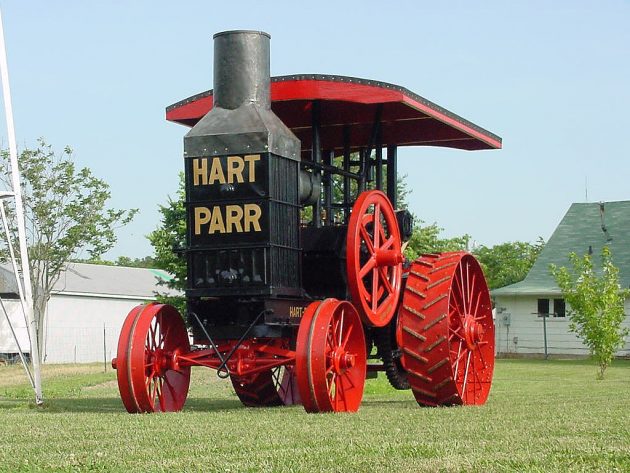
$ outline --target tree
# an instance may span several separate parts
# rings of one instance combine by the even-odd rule
[[[504,243],[490,247],[481,246],[472,251],[479,261],[483,269],[490,289],[494,289],[516,283],[524,279],[535,262],[544,247],[545,242],[540,236],[535,244],[517,241]]]
[[[619,269],[613,264],[611,250],[605,246],[602,251],[602,260],[601,271],[595,271],[590,254],[579,257],[574,253],[569,254],[572,270],[551,264],[550,270],[569,306],[568,311],[570,319],[569,329],[582,339],[599,365],[597,379],[603,379],[605,370],[612,361],[616,351],[621,348],[628,330],[621,327],[624,317],[624,301],[630,294],[629,289],[622,289],[619,282]]]
[[[147,236],[154,249],[153,261],[155,266],[164,270],[173,276],[173,280],[165,281],[159,281],[158,284],[163,285],[175,290],[184,291],[186,284],[186,277],[187,273],[186,262],[179,250],[184,248],[186,241],[186,216],[184,204],[185,196],[185,188],[184,175],[180,172],[180,181],[175,200],[169,196],[166,204],[159,207],[162,218],[159,227]],[[159,293],[155,296],[161,302],[170,304],[176,307],[181,313],[185,313],[185,298],[181,296],[170,296],[165,293]]]
[[[455,251],[466,250],[470,241],[470,236],[466,235],[450,238],[441,238],[440,235],[443,229],[435,223],[423,226],[424,222],[421,220],[414,223],[414,229],[405,252],[405,256],[410,260],[414,260],[423,254],[430,253],[437,253]]]
[[[138,210],[117,210],[105,208],[110,195],[109,185],[104,181],[95,177],[89,168],[77,169],[73,161],[71,148],[67,147],[60,153],[56,153],[43,139],[39,139],[34,149],[25,148],[21,153],[18,160],[22,179],[22,188],[27,242],[33,292],[34,316],[36,322],[38,345],[42,345],[44,315],[51,291],[68,262],[77,257],[82,250],[87,251],[91,259],[99,259],[101,255],[113,247],[116,241],[115,229],[130,222]],[[0,166],[0,179],[9,189],[11,180],[8,152],[3,150]],[[13,242],[17,247],[17,227],[14,208],[10,204],[6,210]]]

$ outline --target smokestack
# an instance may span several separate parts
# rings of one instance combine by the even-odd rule
[[[270,35],[264,32],[236,30],[214,34],[214,75],[213,108],[190,131],[184,138],[184,154],[186,158],[197,157],[271,152],[276,155],[300,161],[300,141],[271,110],[270,87]]]
[[[270,109],[270,35],[264,32],[243,30],[222,32],[214,35],[214,106],[232,110],[237,108],[244,104],[253,104],[266,109]]]

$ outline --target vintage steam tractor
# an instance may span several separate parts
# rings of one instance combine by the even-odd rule
[[[247,406],[270,406],[301,403],[307,412],[356,411],[361,404],[366,376],[382,370],[396,389],[411,389],[420,405],[483,404],[489,396],[494,364],[494,331],[489,294],[481,267],[467,252],[427,254],[414,261],[405,261],[403,247],[412,234],[412,215],[397,209],[397,146],[437,146],[471,150],[501,148],[500,138],[400,86],[342,76],[300,75],[270,78],[269,35],[263,32],[231,31],[214,35],[214,89],[167,107],[167,119],[192,127],[184,139],[187,239],[181,255],[187,261],[186,320],[171,306],[153,303],[133,308],[123,324],[114,365],[122,400],[129,413],[182,410],[188,393],[192,365],[213,368],[221,378],[230,378],[239,399]]]

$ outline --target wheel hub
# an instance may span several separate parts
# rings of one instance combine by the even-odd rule
[[[171,362],[171,356],[166,352],[162,349],[159,348],[155,350],[147,352],[147,370],[151,370],[158,376],[163,376],[170,369],[172,369]]]
[[[336,374],[340,375],[344,373],[348,370],[354,367],[356,363],[356,359],[354,354],[348,353],[340,347],[337,347],[333,352],[331,357],[334,371]]]
[[[464,318],[464,334],[467,345],[469,349],[474,350],[478,348],[478,344],[483,340],[485,334],[485,330],[483,326],[475,320],[474,316],[470,314],[466,314]]]
[[[379,267],[388,267],[395,266],[403,262],[403,256],[401,252],[397,250],[377,250],[375,254],[376,265]]]

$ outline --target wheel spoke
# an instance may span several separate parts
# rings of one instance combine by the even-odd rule
[[[380,248],[381,223],[380,218],[381,214],[380,209],[380,204],[375,202],[374,207],[374,249],[376,250]]]
[[[469,350],[465,369],[463,385],[462,392],[462,399],[466,401],[467,393],[466,389],[467,387],[467,383],[470,364],[471,354],[472,356],[472,351]]]
[[[389,275],[387,273],[387,268],[381,267],[380,266],[378,270],[379,272],[380,278],[383,284],[385,291],[390,294],[394,293],[394,290],[391,284],[389,279]]]
[[[471,310],[472,300],[471,284],[469,270],[469,265],[467,262],[466,267],[466,282],[467,296],[466,296],[468,312],[466,313],[470,313]]]
[[[353,381],[352,380],[351,375],[350,377],[349,372],[347,372],[344,374],[346,381],[350,384],[350,388],[353,389],[355,388],[355,385]]]
[[[360,231],[361,239],[366,245],[369,254],[372,255],[375,253],[375,249],[371,237],[368,232],[364,225],[360,225],[359,229]]]
[[[454,371],[454,378],[456,382],[458,375],[458,369],[464,341],[465,340],[461,339],[459,345],[457,353]]]
[[[460,340],[465,340],[463,336],[457,332],[459,331],[457,330],[455,330],[449,327],[450,335],[449,339],[456,337]]]
[[[337,345],[338,347],[342,345],[342,339],[343,341],[342,334],[343,336],[344,322],[345,310],[343,307],[341,311],[341,316],[339,332],[338,333],[338,343]]]
[[[345,391],[342,381],[343,381],[343,376],[338,376],[336,380],[336,387],[335,391],[336,397],[342,401],[343,401],[344,411],[347,410],[347,404],[346,400]]]
[[[350,324],[347,329],[345,338],[343,340],[340,344],[341,348],[345,350],[345,348],[350,338],[353,328],[352,324],[351,326]]]
[[[164,412],[165,410],[165,402],[162,389],[163,385],[163,378],[159,377],[161,378],[158,378],[157,389],[156,389],[160,407],[161,411]]]
[[[372,310],[375,314],[376,313],[378,306],[378,281],[379,277],[378,272],[374,271],[372,274],[372,289],[371,298]]]
[[[367,262],[361,269],[359,273],[359,278],[362,279],[371,271],[376,267],[376,259],[374,258],[370,258]]]
[[[386,236],[382,235],[384,242],[381,247],[381,250],[388,250],[392,247],[396,240],[395,240],[394,236],[391,236],[385,240],[385,237]]]
[[[457,274],[452,278],[455,279],[455,286],[458,290],[459,298],[456,297],[454,298],[460,310],[460,315],[466,314],[465,298],[464,294],[463,281],[463,277],[461,273],[461,264],[459,266],[460,277],[457,277]]]

